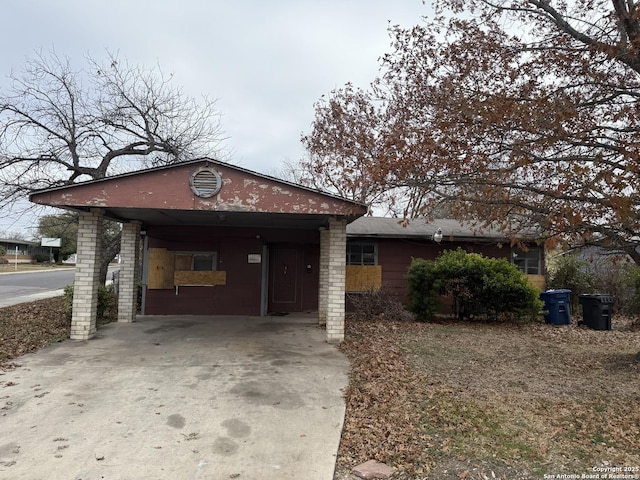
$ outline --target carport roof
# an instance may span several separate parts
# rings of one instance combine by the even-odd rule
[[[120,221],[141,221],[143,225],[246,226],[267,226],[293,228],[316,228],[327,226],[330,217],[344,218],[349,222],[365,214],[367,209],[366,205],[208,158],[204,158],[175,164],[132,172],[116,176],[38,191],[30,194],[30,200],[35,203],[79,211],[99,209],[108,217]],[[196,178],[214,184],[207,192],[198,191]]]

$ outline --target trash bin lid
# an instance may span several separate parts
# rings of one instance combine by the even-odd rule
[[[614,302],[615,297],[613,295],[609,294],[580,294],[578,299],[584,299],[597,300],[602,303],[607,304],[613,304]]]

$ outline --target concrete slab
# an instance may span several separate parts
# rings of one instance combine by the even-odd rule
[[[142,317],[134,324],[107,324],[92,341],[64,342],[18,359],[22,367],[0,374],[0,478],[5,479],[208,479],[332,479],[345,409],[343,393],[348,381],[348,361],[336,348],[325,343],[325,332],[316,326],[317,317],[180,317]]]

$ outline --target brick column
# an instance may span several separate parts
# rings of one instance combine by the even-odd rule
[[[140,238],[140,222],[132,222],[123,224],[121,236],[119,284],[118,305],[118,322],[124,322],[129,323],[135,321],[136,309],[137,309],[139,262]]]
[[[328,343],[339,343],[344,340],[345,300],[346,242],[346,220],[329,219],[329,255],[328,284],[327,325],[326,327]]]
[[[320,253],[319,276],[319,307],[318,311],[319,315],[319,325],[326,325],[327,321],[328,289],[329,267],[329,230],[325,228],[320,228]]]
[[[102,212],[96,209],[86,213],[81,213],[79,217],[77,252],[74,286],[73,305],[70,338],[74,340],[86,340],[91,338],[95,335],[96,327],[96,319],[98,296],[98,289],[100,281],[100,268],[103,220]]]

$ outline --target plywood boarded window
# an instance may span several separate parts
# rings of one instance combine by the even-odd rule
[[[148,259],[148,280],[147,287],[150,289],[169,289],[174,287],[173,283],[175,268],[175,256],[173,252],[163,248],[149,248]]]
[[[217,271],[217,252],[177,252],[175,256],[175,269],[173,281],[174,285],[179,286],[203,286],[226,285],[226,272],[221,271]]]
[[[365,292],[380,289],[382,281],[382,267],[378,265],[377,250],[377,244],[372,242],[349,242],[347,246],[345,291],[350,292]]]
[[[526,275],[527,278],[530,283],[535,287],[543,291],[545,290],[545,276],[543,275],[535,275],[529,274],[531,275]]]
[[[382,284],[382,267],[378,265],[346,265],[346,272],[345,291],[352,293],[366,292],[380,289]]]
[[[171,289],[178,285],[226,285],[226,272],[217,270],[217,252],[175,252],[162,248],[149,248],[148,267],[148,289]]]

